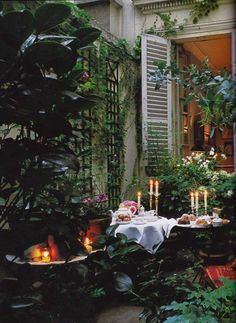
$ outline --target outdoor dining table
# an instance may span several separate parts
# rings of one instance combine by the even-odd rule
[[[152,222],[148,222],[143,219],[146,222],[138,224],[134,220],[129,223],[123,223],[119,225],[114,234],[121,233],[126,235],[129,239],[133,239],[151,253],[155,253],[162,243],[163,243],[164,239],[169,237],[171,230],[178,222],[174,219],[168,219],[164,217],[161,217]],[[117,223],[114,220],[112,223],[113,224]]]

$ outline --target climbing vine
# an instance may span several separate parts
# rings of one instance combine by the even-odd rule
[[[183,31],[187,23],[191,20],[193,24],[198,24],[199,20],[209,15],[212,11],[216,10],[219,6],[218,4],[218,0],[204,0],[200,1],[196,1],[193,8],[190,12],[189,18],[185,18],[182,23],[178,23],[178,21],[176,18],[172,18],[172,12],[166,13],[158,12],[155,20],[153,26],[144,31],[149,34],[154,34],[158,36],[168,38],[168,37],[176,35],[179,31]],[[160,27],[157,26],[160,21]]]
[[[218,8],[219,7],[218,2],[218,0],[204,0],[200,1],[196,1],[192,10],[190,13],[190,16],[194,24],[198,23],[199,19],[200,19],[209,15],[211,11],[212,11]]]

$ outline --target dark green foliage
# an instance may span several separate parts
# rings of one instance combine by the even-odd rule
[[[71,12],[70,8],[66,5],[58,3],[46,3],[38,8],[35,13],[35,19],[36,33],[39,34],[42,32],[54,27],[63,22],[68,18]]]
[[[190,11],[190,15],[194,24],[197,24],[199,20],[200,19],[206,17],[210,14],[211,11],[215,10],[219,7],[218,2],[218,0],[205,0],[201,1],[198,1],[195,3],[193,8],[191,12]]]
[[[59,191],[57,187],[58,180],[69,170],[77,174],[81,168],[78,158],[72,148],[74,140],[73,128],[75,118],[81,118],[81,111],[94,106],[96,100],[81,95],[80,86],[81,81],[79,76],[81,71],[77,69],[77,60],[84,59],[77,54],[80,48],[79,41],[74,35],[59,35],[55,27],[64,22],[71,14],[70,6],[60,3],[45,3],[34,12],[29,10],[16,11],[9,7],[0,17],[0,40],[1,44],[0,55],[0,161],[0,256],[4,258],[6,254],[12,254],[23,258],[26,249],[38,243],[47,242],[49,234],[53,236],[63,259],[69,259],[72,255],[86,255],[84,247],[78,239],[80,230],[86,230],[85,224],[76,213],[70,198],[75,194],[72,187]],[[50,267],[44,268],[38,278],[33,271],[26,265],[15,269],[9,275],[10,279],[3,278],[0,285],[1,293],[0,306],[2,318],[12,322],[29,321],[29,317],[33,317],[32,321],[47,321],[50,314],[54,322],[67,315],[66,311],[70,311],[72,317],[79,315],[75,303],[80,292],[78,285],[80,273],[76,274],[77,268],[64,266],[53,271]],[[54,27],[54,33],[47,35],[41,33]],[[95,28],[89,40],[95,41]],[[64,312],[59,300],[65,304]],[[16,10],[16,2],[10,3]],[[39,288],[33,285],[39,280]],[[99,36],[100,31],[96,29],[96,35]],[[65,277],[63,283],[61,277]],[[50,204],[52,198],[54,203]]]
[[[188,294],[183,302],[178,302],[174,301],[169,305],[162,306],[160,310],[168,311],[167,318],[164,322],[168,323],[175,322],[184,322],[203,323],[201,322],[210,323],[215,323],[224,321],[227,322],[232,322],[235,320],[236,316],[235,306],[234,306],[236,298],[235,287],[235,282],[227,279],[222,279],[224,286],[214,290],[202,290],[202,287],[199,286],[196,290],[192,291]],[[172,312],[174,315],[171,316]]]
[[[69,170],[75,174],[79,172],[80,166],[77,155],[71,148],[75,139],[73,132],[75,118],[80,119],[82,111],[95,105],[96,99],[85,97],[79,89],[81,83],[80,76],[81,70],[77,70],[77,61],[83,59],[78,53],[82,41],[74,35],[58,35],[58,24],[64,23],[71,14],[71,4],[47,3],[33,10],[13,11],[17,8],[17,2],[12,2],[8,9],[4,2],[4,13],[0,18],[0,40],[1,44],[0,55],[0,121],[1,129],[0,152],[0,252],[1,258],[8,254],[24,257],[25,250],[33,245],[47,241],[49,234],[53,236],[62,258],[66,260],[72,256],[88,254],[78,239],[80,230],[86,230],[86,225],[79,216],[77,207],[72,201],[72,196],[80,194],[67,182],[60,191],[57,186],[60,179]],[[57,267],[31,268],[27,265],[15,267],[7,263],[8,277],[1,277],[0,289],[1,293],[0,303],[1,319],[5,322],[30,322],[60,322],[64,319],[68,321],[85,317],[92,309],[92,293],[93,289],[87,281],[88,267],[76,264]],[[100,35],[100,31],[93,28],[91,37],[87,29],[87,41],[83,40],[84,45],[94,41]],[[49,35],[41,34],[48,29],[52,31]],[[18,3],[23,8],[24,3]],[[76,24],[81,28],[81,23]]]

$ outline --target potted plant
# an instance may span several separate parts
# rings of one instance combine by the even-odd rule
[[[58,178],[70,169],[78,174],[80,167],[78,157],[73,150],[74,131],[73,120],[82,118],[81,111],[94,105],[94,101],[80,94],[80,70],[77,63],[83,59],[79,50],[89,45],[101,34],[96,28],[82,26],[74,16],[70,23],[70,32],[59,33],[58,25],[62,26],[72,16],[71,3],[45,3],[34,10],[4,10],[5,2],[0,2],[0,31],[0,131],[0,256],[4,256],[10,253],[21,258],[27,248],[47,240],[51,233],[60,247],[60,252],[64,255],[63,259],[67,259],[72,255],[77,255],[82,245],[78,239],[78,234],[82,219],[71,213],[70,203],[57,187]],[[18,275],[24,268],[18,268],[12,280],[17,283],[3,288],[2,281],[0,291],[4,298],[1,304],[1,314],[3,321],[18,321],[19,309],[28,308],[23,320],[30,322],[35,314],[35,302],[32,292],[40,294],[40,311],[43,315],[38,321],[44,321],[51,317],[58,317],[54,320],[70,320],[81,315],[76,312],[81,295],[76,294],[78,286],[79,275],[75,269],[74,275],[69,275],[71,269],[68,265],[61,268],[44,269],[41,288],[36,291],[33,287],[35,277],[28,275]],[[68,280],[68,275],[74,279],[74,293]],[[56,295],[60,295],[63,306],[57,306]],[[49,202],[49,206],[41,205],[46,195]],[[58,201],[54,206],[49,200],[54,198]],[[63,310],[66,301],[71,310]],[[18,283],[25,288],[20,290],[17,286]],[[65,289],[61,284],[66,285],[67,295]],[[28,304],[24,305],[26,297]],[[52,282],[56,288],[52,288]],[[60,271],[61,277],[57,276]]]

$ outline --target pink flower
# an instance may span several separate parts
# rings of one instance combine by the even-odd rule
[[[93,203],[93,199],[89,197],[82,199],[82,203],[87,204]]]
[[[89,78],[91,76],[87,73],[89,72],[84,71],[81,75],[80,78],[82,82],[86,82]]]
[[[101,203],[109,201],[108,200],[108,196],[105,194],[101,194],[97,196],[95,196],[94,201],[98,203]]]
[[[121,203],[123,204],[127,207],[133,206],[137,208],[138,204],[137,206],[137,202],[128,200],[126,200]]]

